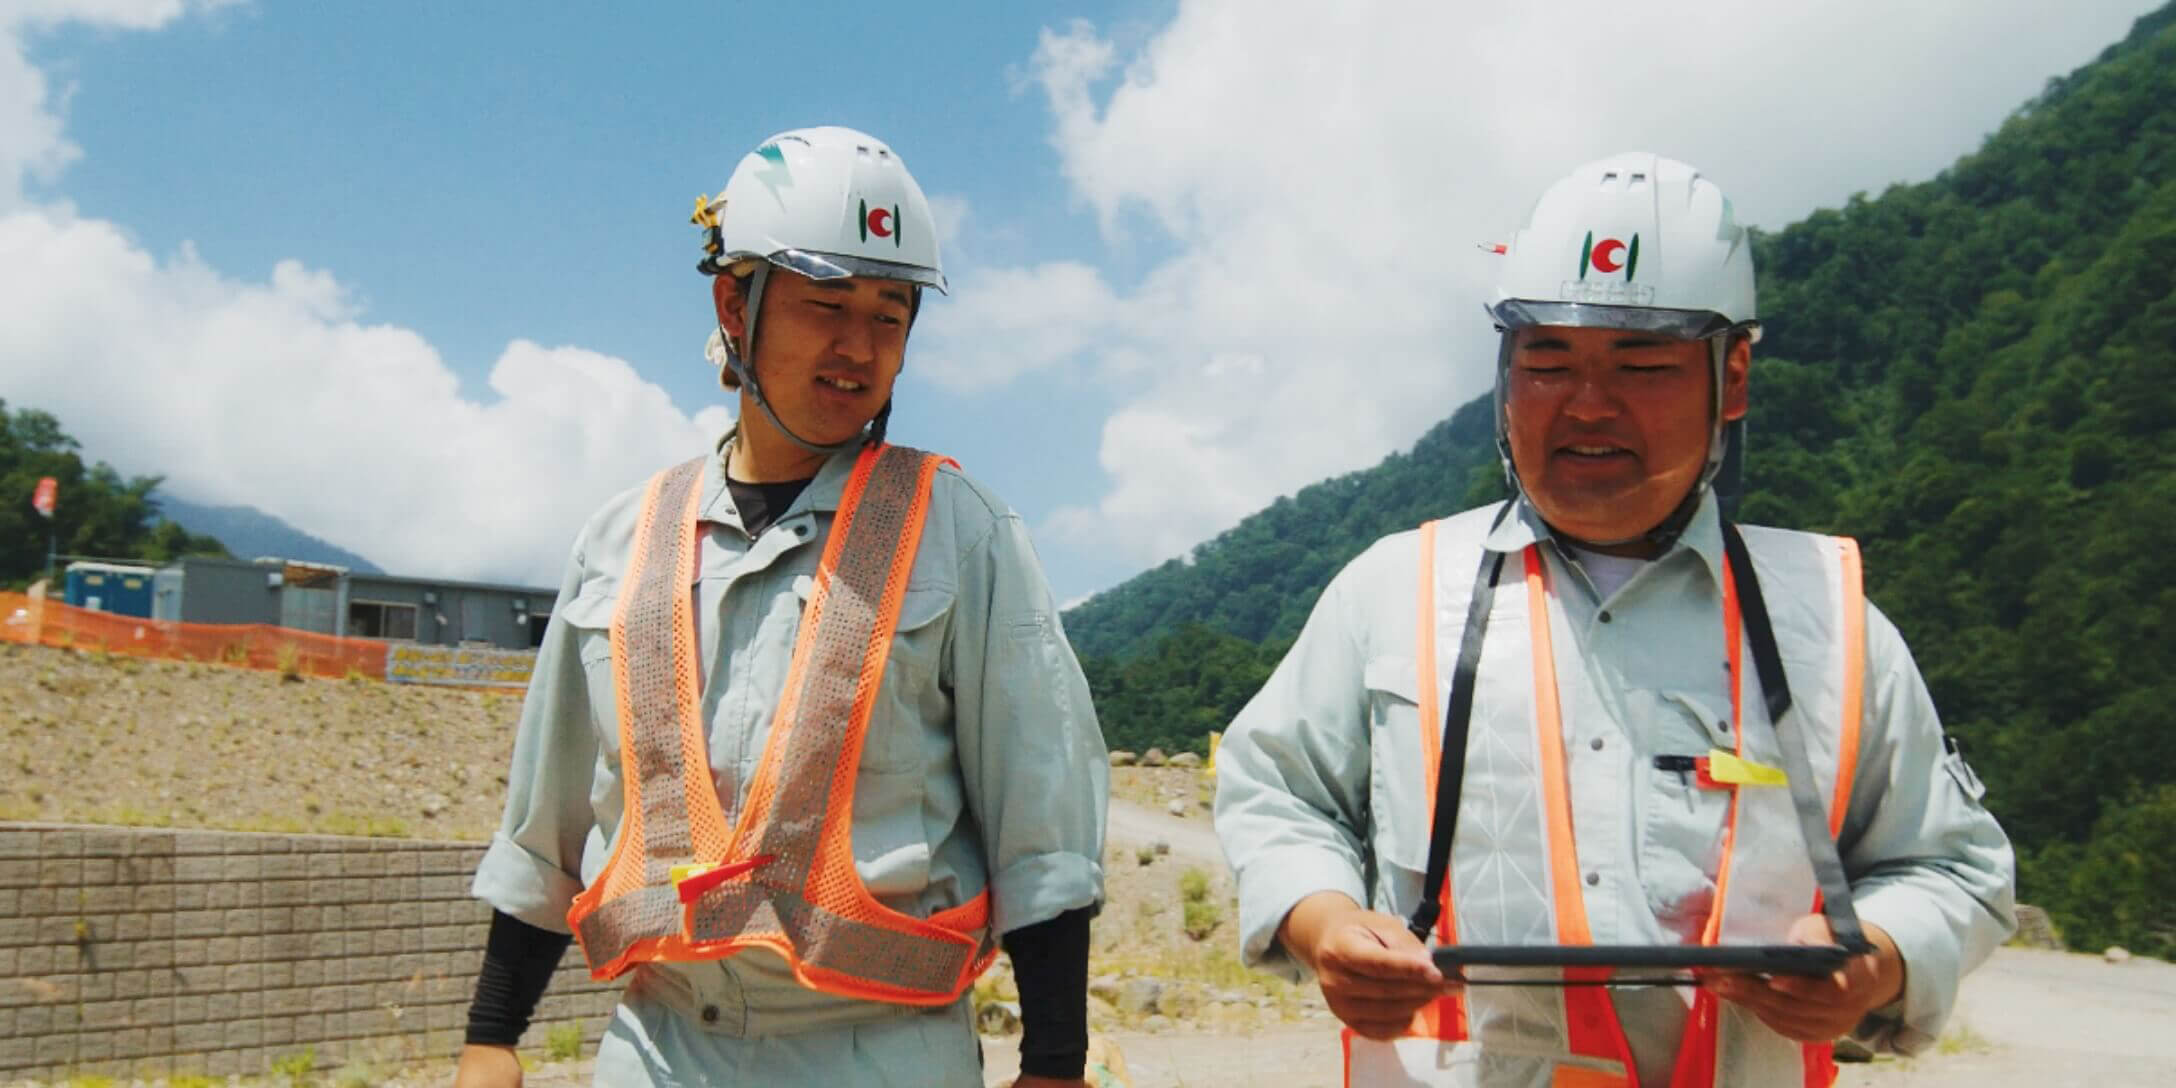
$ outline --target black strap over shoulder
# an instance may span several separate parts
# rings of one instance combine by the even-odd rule
[[[1830,832],[1827,811],[1815,788],[1816,781],[1802,735],[1795,722],[1787,729],[1783,719],[1793,705],[1768,610],[1743,537],[1735,525],[1726,520],[1721,523],[1726,555],[1736,585],[1742,625],[1752,649],[1756,671],[1770,721],[1776,735],[1812,868],[1821,894],[1821,907],[1835,943],[1858,955],[1872,950],[1857,916],[1849,884]]]
[[[1782,724],[1793,703],[1770,619],[1748,551],[1734,524],[1722,523],[1726,554],[1738,592],[1741,620],[1751,646],[1769,720],[1774,725],[1826,917],[1835,943],[1858,955],[1871,950],[1855,911],[1851,891],[1835,848],[1802,736]],[[1424,944],[1440,915],[1450,853],[1455,834],[1477,671],[1495,590],[1506,554],[1484,550],[1476,577],[1445,721],[1422,897],[1407,925]],[[1508,503],[1495,520],[1499,524],[1511,508]]]
[[[1424,944],[1442,911],[1441,894],[1447,875],[1450,850],[1455,832],[1478,667],[1495,591],[1506,555],[1484,549],[1472,593],[1444,725],[1423,894],[1408,927]],[[1491,524],[1491,531],[1507,517],[1513,505],[1507,502]]]

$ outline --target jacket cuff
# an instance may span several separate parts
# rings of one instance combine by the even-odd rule
[[[1852,1035],[1871,1047],[1908,1055],[1920,1053],[1936,1042],[1954,1006],[1959,982],[1958,941],[1952,925],[1918,888],[1902,884],[1871,888],[1855,904],[1861,920],[1881,927],[1893,941],[1903,961],[1905,983],[1899,999],[1869,1013]]]
[[[1066,911],[1084,908],[1101,908],[1102,867],[1093,859],[1077,854],[1060,852],[1021,857],[995,875],[991,883],[993,932],[999,936],[1024,927],[1053,919]]]
[[[1291,910],[1303,899],[1318,892],[1334,891],[1346,894],[1358,904],[1368,903],[1360,874],[1348,856],[1335,851],[1309,847],[1291,847],[1264,854],[1239,872],[1240,926],[1242,962],[1294,981],[1305,981],[1311,973],[1276,940],[1278,929]]]
[[[489,904],[496,910],[533,927],[561,934],[572,933],[566,917],[576,896],[582,891],[582,884],[553,863],[529,851],[502,834],[495,834],[480,864],[471,885],[471,895]]]

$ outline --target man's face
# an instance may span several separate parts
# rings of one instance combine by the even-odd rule
[[[888,401],[901,366],[913,306],[912,287],[898,281],[859,277],[818,281],[784,269],[773,268],[764,291],[753,364],[764,393],[780,420],[799,437],[819,445],[852,440]],[[721,276],[714,283],[721,326],[738,341],[746,332],[746,302],[729,278]],[[742,413],[742,426],[770,426],[760,412]]]
[[[1711,435],[1710,349],[1706,343],[1622,330],[1542,326],[1517,330],[1506,385],[1508,430],[1515,471],[1524,491],[1551,526],[1579,540],[1600,543],[1634,540],[1664,520],[1696,483],[1704,467]],[[1745,413],[1750,341],[1734,340],[1725,364],[1723,416],[1733,421]]]

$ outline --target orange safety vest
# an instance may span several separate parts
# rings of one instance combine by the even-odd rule
[[[853,864],[851,825],[856,773],[939,466],[945,457],[887,444],[863,449],[848,481],[818,568],[762,758],[737,819],[724,811],[740,791],[713,783],[702,719],[695,615],[688,586],[697,565],[698,503],[706,458],[660,472],[649,484],[610,632],[624,778],[624,816],[612,856],[594,883],[577,896],[567,918],[596,979],[614,978],[638,963],[717,960],[757,946],[781,955],[804,987],[847,997],[919,1005],[954,1002],[994,957],[987,889],[965,904],[922,918],[886,908],[866,890]]]
[[[1523,556],[1534,687],[1531,755],[1545,871],[1529,871],[1553,913],[1555,944],[1591,944],[1577,862],[1544,566],[1538,545],[1529,545]],[[1402,1038],[1382,1043],[1342,1031],[1346,1085],[1468,1085],[1477,1083],[1482,1052],[1474,1042],[1467,992],[1440,998],[1419,1010]],[[1508,1017],[1544,1015],[1558,1022],[1558,1054],[1519,1055],[1550,1062],[1549,1088],[1636,1088],[1636,1063],[1605,986],[1568,986],[1558,990],[1521,990]],[[1714,907],[1701,937],[1709,946],[1774,924],[1778,902],[1819,906],[1809,884],[1751,860],[1775,843],[1741,837],[1742,784],[1727,784],[1731,796]],[[1834,568],[1840,657],[1836,701],[1840,710],[1828,833],[1839,833],[1854,777],[1863,694],[1864,604],[1859,555],[1855,540],[1791,534],[1829,548]],[[1421,526],[1417,639],[1419,718],[1426,799],[1435,797],[1440,753],[1435,569],[1438,521]],[[1713,1088],[1726,1059],[1725,1011],[1712,991],[1698,990],[1681,1038],[1670,1088]],[[1740,621],[1735,574],[1724,567],[1723,624],[1732,684],[1732,734],[1738,759],[1746,758]],[[1804,1088],[1829,1088],[1837,1075],[1830,1044],[1805,1044],[1799,1058]],[[1451,874],[1446,874],[1434,933],[1438,944],[1457,943],[1458,927]],[[1744,808],[1780,826],[1773,806],[1764,800]],[[1733,882],[1734,870],[1758,868],[1756,877]]]

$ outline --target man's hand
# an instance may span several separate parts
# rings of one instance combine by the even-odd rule
[[[1372,1039],[1391,1039],[1403,1033],[1418,1009],[1458,987],[1434,966],[1424,946],[1410,933],[1403,920],[1384,913],[1366,910],[1341,893],[1324,892],[1310,895],[1294,907],[1280,927],[1278,937],[1287,949],[1316,972],[1324,998],[1333,1014],[1359,1034]]]
[[[454,1078],[455,1088],[520,1088],[523,1082],[523,1070],[513,1047],[466,1044],[461,1051]]]
[[[1827,977],[1775,976],[1767,979],[1734,973],[1710,977],[1704,984],[1723,998],[1745,1008],[1774,1031],[1797,1042],[1824,1043],[1849,1034],[1869,1011],[1892,1002],[1903,992],[1905,965],[1891,937],[1876,925],[1865,924],[1865,932],[1875,951],[1849,960],[1842,969]],[[1834,943],[1825,917],[1814,913],[1800,918],[1789,930],[1788,939],[1793,944],[1814,945]]]

